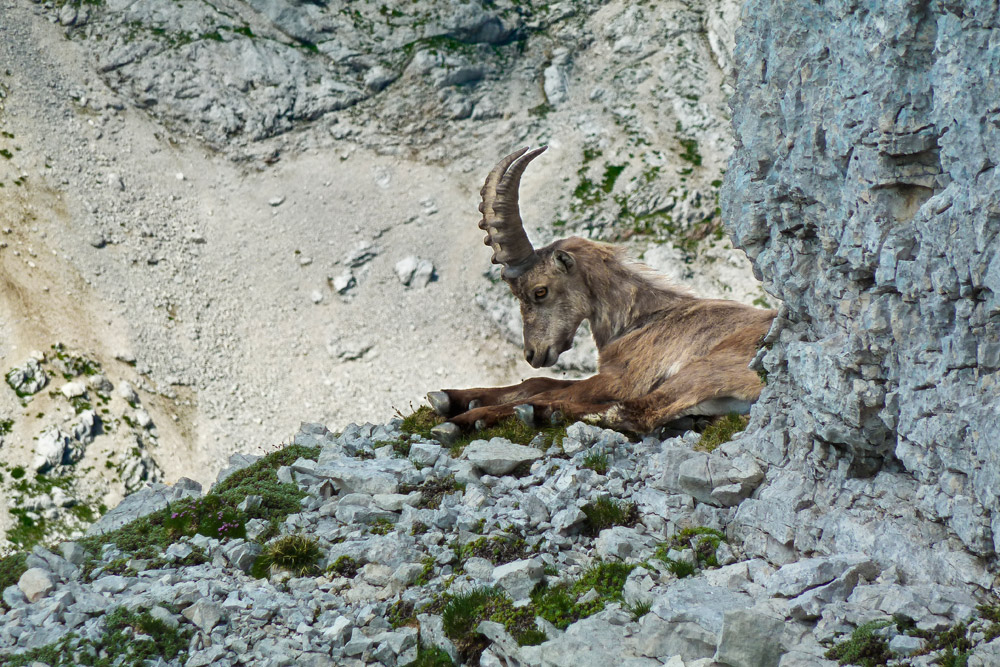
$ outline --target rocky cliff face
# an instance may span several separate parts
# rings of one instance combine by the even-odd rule
[[[739,74],[732,103],[737,144],[723,191],[723,208],[737,243],[745,248],[771,293],[784,301],[788,311],[774,345],[762,360],[770,383],[757,410],[759,429],[749,443],[762,458],[781,466],[755,500],[741,506],[735,522],[756,551],[781,560],[797,553],[835,550],[849,543],[899,564],[911,578],[989,582],[982,565],[993,562],[1000,534],[1000,432],[998,376],[1000,365],[1000,257],[998,250],[1000,176],[995,168],[1000,151],[998,11],[994,2],[888,2],[871,9],[850,1],[821,3],[752,0],[745,5],[735,58]],[[830,506],[847,508],[846,513],[828,513]]]

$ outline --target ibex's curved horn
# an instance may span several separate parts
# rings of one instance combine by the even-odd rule
[[[505,265],[501,275],[506,279],[518,277],[537,261],[537,256],[524,230],[518,207],[518,191],[521,175],[529,162],[548,148],[544,146],[533,150],[522,149],[503,158],[489,174],[481,191],[482,199],[479,209],[484,215],[478,226],[488,233],[483,242],[495,250],[491,262]]]

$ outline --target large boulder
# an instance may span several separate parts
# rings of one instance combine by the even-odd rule
[[[736,143],[720,201],[735,242],[746,250],[767,291],[785,303],[759,365],[768,382],[754,413],[761,416],[740,442],[771,464],[802,469],[812,477],[809,494],[846,510],[860,526],[865,511],[894,516],[875,528],[877,557],[888,560],[898,540],[945,523],[970,552],[990,558],[1000,546],[1000,412],[996,409],[1000,364],[1000,173],[994,168],[1000,151],[1000,135],[995,120],[1000,64],[996,6],[989,0],[949,3],[883,3],[858,13],[850,0],[816,3],[806,0],[750,0],[744,7],[735,55],[737,76],[732,104]],[[817,543],[784,546],[830,553],[845,545],[858,549],[850,523],[810,528],[823,514],[794,505],[798,535],[822,535]],[[856,481],[899,469],[921,487],[878,498]],[[741,516],[738,530],[761,553],[777,554],[782,547],[763,537],[749,514]],[[912,577],[955,579],[947,570],[912,569]]]

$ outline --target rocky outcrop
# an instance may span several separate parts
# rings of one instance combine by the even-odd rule
[[[739,508],[734,527],[752,551],[779,562],[806,553],[859,549],[906,572],[906,578],[988,584],[1000,535],[1000,414],[997,410],[1000,351],[999,175],[995,167],[1000,150],[998,13],[995,3],[885,3],[863,10],[850,1],[821,3],[751,0],[745,5],[735,58],[739,74],[732,103],[737,144],[721,199],[736,243],[745,248],[768,292],[783,300],[787,309],[772,347],[761,360],[769,384],[755,411],[756,434],[743,442],[772,466],[764,486]]]

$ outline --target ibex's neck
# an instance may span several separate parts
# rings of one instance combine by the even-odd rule
[[[587,275],[593,297],[593,308],[589,321],[594,338],[599,350],[620,337],[642,326],[656,313],[675,307],[680,303],[694,298],[683,290],[669,286],[652,273],[648,273],[636,267],[618,263],[604,264],[603,270]]]

